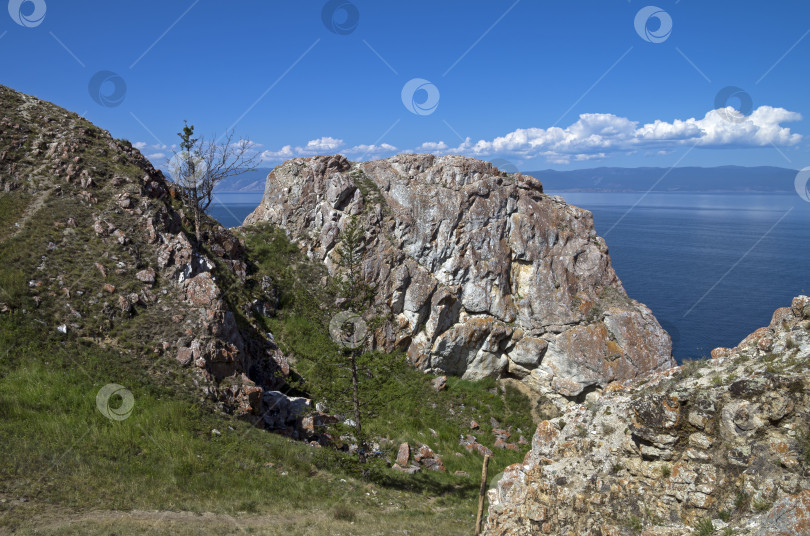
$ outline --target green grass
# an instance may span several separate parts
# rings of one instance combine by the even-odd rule
[[[627,519],[626,524],[627,528],[634,534],[639,534],[643,527],[642,520],[638,516],[632,515]]]
[[[701,358],[697,359],[685,359],[682,361],[681,368],[678,375],[680,377],[687,377],[696,375],[699,373],[700,369],[705,367],[710,364],[710,360],[706,358]]]
[[[23,216],[33,199],[30,195],[18,191],[0,192],[0,252],[4,249],[11,252],[16,257],[23,257],[26,251],[18,245],[4,246],[4,242],[19,229],[15,225]],[[26,273],[16,263],[4,263],[0,273],[0,301],[12,307],[19,307],[23,305],[28,292]]]
[[[762,513],[770,510],[773,505],[773,503],[766,500],[755,500],[752,504],[754,511],[758,513]]]
[[[36,518],[58,520],[54,534],[139,534],[159,520],[137,517],[118,523],[102,514],[107,511],[146,511],[175,512],[157,525],[158,534],[193,533],[194,520],[182,516],[209,512],[218,517],[198,532],[230,533],[229,515],[260,532],[267,522],[292,534],[331,533],[342,530],[352,534],[378,534],[397,529],[416,533],[455,534],[472,532],[482,458],[458,445],[460,434],[474,433],[482,444],[494,448],[491,418],[497,418],[501,427],[512,427],[517,442],[519,428],[527,439],[533,431],[530,400],[511,386],[503,387],[490,378],[479,383],[448,377],[446,391],[434,392],[429,376],[407,366],[396,367],[396,374],[377,384],[382,407],[366,424],[388,458],[393,461],[399,441],[428,445],[443,458],[447,473],[426,471],[410,476],[390,470],[382,459],[374,458],[362,478],[354,457],[330,448],[317,448],[257,429],[215,411],[213,402],[205,399],[186,368],[182,369],[169,357],[158,357],[132,341],[137,330],[163,329],[153,307],[112,328],[123,344],[107,349],[71,333],[66,336],[42,325],[20,310],[0,315],[0,498],[0,530],[30,530]],[[273,332],[301,376],[297,385],[303,392],[313,392],[329,378],[312,376],[320,351],[333,344],[327,332],[331,286],[321,284],[322,270],[305,259],[283,234],[269,227],[246,232],[255,272],[246,285],[233,287],[226,296],[235,306],[249,299],[259,276],[271,274],[281,290],[281,305],[276,317],[254,319],[238,315],[239,320]],[[132,414],[122,422],[107,420],[96,407],[96,394],[107,383],[121,384],[133,394],[135,405]],[[53,224],[32,222],[35,230],[0,245],[0,259],[12,256],[11,245],[23,246],[47,237]],[[518,452],[497,449],[490,463],[490,474],[501,472],[507,465],[522,461],[527,445]],[[90,270],[83,284],[91,287],[101,283],[101,277]],[[404,364],[403,354],[380,356]],[[54,254],[66,271],[73,263]],[[477,419],[481,429],[471,433],[469,422]],[[66,215],[56,207],[55,219]],[[452,474],[464,470],[469,477]]]
[[[707,519],[702,519],[696,524],[695,529],[695,536],[711,536],[715,530],[711,519],[705,518]]]
[[[15,225],[22,216],[32,200],[32,196],[19,190],[8,192],[0,192],[0,242],[18,230]]]
[[[363,514],[419,510],[446,534],[453,534],[452,523],[469,525],[477,483],[446,474],[422,473],[412,478],[374,465],[370,480],[360,480],[346,462],[348,456],[332,449],[314,448],[215,414],[189,381],[144,376],[142,357],[107,351],[73,338],[43,334],[39,325],[16,313],[0,316],[0,455],[0,497],[12,499],[24,497],[29,501],[18,508],[11,501],[0,504],[0,526],[10,530],[29,527],[28,509],[60,507],[70,511],[103,510],[153,510],[227,515],[296,513],[300,510],[329,512],[340,505]],[[134,395],[135,405],[131,415],[121,422],[109,420],[96,408],[96,394],[108,382],[123,385]],[[221,436],[211,435],[213,427],[221,431]],[[402,518],[403,529],[410,523]]]
[[[389,360],[383,381],[373,381],[374,395],[380,405],[377,416],[364,424],[373,435],[389,439],[392,443],[380,446],[393,460],[399,443],[405,441],[415,444],[425,443],[440,455],[449,472],[464,471],[472,475],[480,472],[481,455],[468,453],[459,444],[459,435],[473,433],[481,443],[492,449],[495,441],[490,420],[493,416],[502,428],[512,427],[514,437],[509,440],[516,442],[521,433],[529,440],[534,429],[529,399],[512,386],[499,386],[493,378],[475,382],[448,377],[446,390],[436,394],[430,383],[432,377],[403,364],[405,357],[400,353],[378,356],[378,360]],[[318,374],[318,364],[323,355],[336,350],[328,331],[328,321],[338,309],[326,306],[335,302],[335,286],[321,283],[326,274],[325,269],[308,261],[295,245],[289,242],[283,232],[266,224],[241,230],[257,271],[251,278],[258,279],[268,274],[277,282],[280,295],[279,311],[275,317],[256,319],[262,330],[271,331],[284,352],[294,360],[295,371],[303,377],[298,387],[302,392],[317,392],[328,389],[322,384],[331,380],[327,374]],[[525,444],[520,451],[499,450],[491,462],[493,474],[503,470],[509,464],[521,462],[528,448]],[[471,432],[468,425],[472,419],[480,424],[480,430]]]
[[[743,491],[739,491],[736,495],[734,504],[736,510],[741,510],[748,506],[750,499],[748,494]]]
[[[126,534],[152,532],[164,534],[233,533],[235,518],[256,533],[321,534],[343,533],[364,534],[403,533],[466,534],[472,531],[482,458],[458,446],[472,419],[479,421],[478,441],[493,448],[492,417],[529,439],[533,430],[530,401],[516,389],[490,380],[471,382],[449,377],[446,391],[435,393],[427,376],[404,365],[402,353],[376,356],[395,365],[396,373],[375,383],[382,406],[365,424],[391,461],[399,441],[428,445],[443,458],[447,473],[424,471],[412,476],[390,470],[382,459],[374,458],[361,474],[354,457],[331,448],[317,448],[257,429],[223,414],[203,394],[189,369],[182,369],[170,355],[155,355],[153,345],[178,340],[180,327],[169,320],[174,311],[139,306],[132,317],[104,315],[104,302],[140,288],[132,274],[154,263],[154,246],[144,244],[137,219],[112,206],[111,196],[125,189],[138,196],[136,181],[115,187],[108,180],[115,175],[137,179],[146,171],[132,158],[109,158],[110,140],[79,117],[47,106],[46,114],[56,118],[97,183],[90,191],[97,204],[81,200],[78,185],[48,173],[30,178],[40,200],[19,191],[0,194],[0,300],[13,310],[0,316],[0,532],[67,534]],[[266,224],[241,230],[249,256],[249,278],[243,285],[218,262],[214,272],[240,328],[273,333],[297,372],[290,381],[303,394],[317,393],[331,378],[314,374],[324,351],[335,349],[326,327],[334,311],[335,286],[320,263],[309,261],[281,231]],[[135,404],[131,416],[121,421],[108,420],[95,406],[98,390],[113,382],[131,391]],[[261,278],[269,274],[280,293],[279,313],[273,318],[255,318],[243,308],[259,295]],[[18,147],[8,154],[22,169],[35,170],[50,137],[31,147],[0,139],[0,148]],[[127,246],[97,236],[92,229],[94,216],[103,216],[133,240]],[[489,466],[492,475],[523,459],[528,444],[519,451],[497,450]],[[36,200],[43,205],[19,228],[15,227]],[[167,199],[159,203],[183,213],[182,200]],[[77,324],[64,336],[54,329],[60,323]],[[159,279],[155,291],[176,292]],[[113,296],[101,291],[105,282],[116,286]],[[130,270],[126,275],[114,273],[120,261]],[[42,279],[43,287],[28,288],[30,279]],[[93,266],[96,261],[106,266],[106,278]],[[364,193],[373,201],[378,195],[370,189]],[[76,227],[66,227],[68,218],[76,220]],[[15,112],[19,101],[5,107]],[[190,221],[180,221],[188,233]],[[473,476],[453,476],[457,470]]]
[[[354,510],[344,504],[338,504],[333,510],[333,515],[335,519],[344,521],[353,522],[356,520],[357,516]]]

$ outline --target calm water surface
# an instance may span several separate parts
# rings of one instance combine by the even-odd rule
[[[611,194],[567,193],[562,196],[570,203],[593,211],[597,232],[606,239],[614,266],[629,295],[649,306],[661,323],[673,335],[674,353],[678,360],[706,356],[716,346],[734,346],[755,329],[767,325],[775,308],[789,305],[793,296],[810,292],[810,204],[795,195],[717,194],[678,194],[672,193],[644,194]]]
[[[633,193],[561,193],[567,202],[593,211],[597,233],[606,238],[614,266],[629,295],[647,305],[673,337],[675,357],[679,360],[705,356],[716,346],[734,346],[749,333],[768,324],[775,308],[789,305],[793,296],[810,292],[810,204],[795,195],[654,193],[646,195]],[[261,194],[220,194],[211,209],[211,215],[228,227],[239,225],[260,202]]]

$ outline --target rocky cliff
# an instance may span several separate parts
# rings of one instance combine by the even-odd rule
[[[672,367],[671,342],[648,308],[628,297],[612,267],[605,242],[595,232],[591,213],[543,193],[541,183],[529,175],[503,173],[489,163],[457,156],[403,155],[372,162],[352,163],[340,156],[293,159],[276,168],[268,177],[262,204],[246,219],[245,224],[269,221],[281,227],[312,257],[325,263],[332,274],[338,272],[340,235],[351,217],[358,218],[365,233],[364,279],[376,289],[376,313],[386,315],[389,321],[374,334],[376,347],[406,350],[412,363],[423,370],[478,379],[489,376],[520,378],[540,392],[578,398],[613,381],[665,370]]]
[[[115,348],[144,360],[146,372],[157,376],[185,366],[202,394],[216,401],[222,409],[271,428],[286,428],[288,399],[277,392],[290,370],[277,346],[225,301],[225,292],[245,286],[248,268],[242,243],[219,224],[206,218],[204,244],[196,244],[189,219],[192,213],[178,190],[127,141],[115,139],[81,117],[54,105],[0,86],[0,201],[4,210],[0,220],[0,251],[4,264],[0,276],[0,312],[16,309],[32,315],[47,328]]]
[[[490,507],[486,533],[492,535],[548,534],[580,536],[632,535],[661,536],[728,534],[743,536],[800,536],[810,533],[810,297],[800,296],[789,307],[777,309],[769,326],[754,332],[734,349],[715,349],[710,360],[687,363],[676,369],[609,387],[599,399],[585,405],[573,404],[560,417],[540,423],[524,463],[508,467],[489,496]]]

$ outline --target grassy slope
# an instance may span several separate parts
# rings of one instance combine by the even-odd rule
[[[474,383],[450,379],[448,390],[437,394],[430,386],[430,378],[407,368],[385,385],[387,406],[369,426],[377,436],[391,439],[382,448],[392,460],[398,442],[426,443],[442,456],[448,473],[423,472],[411,477],[387,469],[381,460],[373,464],[368,478],[360,478],[352,458],[343,453],[299,444],[214,413],[187,376],[170,359],[152,356],[137,346],[106,348],[45,327],[19,310],[0,317],[0,531],[51,534],[137,534],[153,530],[155,534],[248,532],[264,534],[376,534],[409,532],[413,534],[468,534],[472,529],[481,458],[458,447],[458,438],[473,417],[481,423],[478,440],[491,447],[490,416],[531,436],[530,402],[513,390],[502,391],[492,382]],[[295,367],[307,380],[301,388],[313,388],[325,378],[306,378],[322,345],[329,344],[324,318],[328,318],[328,286],[321,286],[319,268],[307,263],[281,233],[266,227],[243,231],[257,270],[245,288],[249,289],[262,274],[271,274],[282,289],[281,308],[277,317],[259,319],[295,361]],[[17,304],[30,305],[25,286],[31,265],[22,258],[26,242],[43,239],[52,229],[30,222],[20,236],[0,243],[0,271]],[[119,422],[107,420],[95,407],[96,393],[107,383],[120,383],[133,393],[136,405],[130,418]],[[523,458],[523,452],[496,451],[490,475]],[[247,297],[247,291],[233,286],[228,299],[236,306]],[[122,520],[108,511],[147,511]],[[469,477],[452,475],[459,470],[468,472]],[[12,265],[25,270],[15,277]],[[215,516],[197,517],[196,513],[211,512]],[[222,435],[210,434],[215,427]]]
[[[387,449],[391,459],[395,459],[398,443],[408,441],[413,445],[421,441],[440,453],[449,472],[465,471],[472,475],[480,471],[480,456],[474,455],[455,456],[454,452],[464,452],[458,443],[459,435],[470,433],[469,424],[475,419],[481,428],[474,433],[480,442],[492,449],[494,442],[490,420],[493,416],[503,428],[510,427],[516,432],[513,439],[517,442],[519,429],[528,440],[533,432],[530,401],[513,387],[498,388],[494,380],[471,382],[450,377],[447,392],[436,393],[431,386],[432,377],[406,366],[394,368],[395,374],[382,384],[375,383],[374,388],[382,390],[383,405],[376,418],[367,424],[376,434],[394,441]],[[263,330],[272,332],[286,354],[295,357],[295,370],[307,379],[301,388],[318,391],[318,384],[329,379],[314,373],[319,356],[328,351],[332,343],[328,333],[328,322],[334,310],[323,305],[334,302],[333,289],[320,283],[326,272],[308,262],[280,231],[265,225],[241,229],[250,255],[256,264],[256,278],[266,273],[279,282],[281,307],[277,318],[260,318]],[[509,464],[522,461],[528,445],[520,452],[500,452],[495,462],[498,471]],[[388,359],[404,361],[404,355],[393,354]]]
[[[73,512],[91,509],[208,512],[238,517],[262,514],[284,515],[290,533],[308,534],[305,525],[295,529],[299,521],[316,514],[338,527],[349,523],[335,519],[334,509],[343,505],[350,514],[337,514],[382,529],[376,520],[384,513],[394,526],[417,531],[423,520],[414,521],[410,511],[417,510],[447,534],[455,534],[453,526],[469,523],[469,509],[460,496],[442,500],[442,495],[457,491],[451,482],[428,478],[415,486],[394,474],[382,485],[361,481],[339,469],[342,455],[333,451],[309,447],[216,415],[199,405],[193,386],[163,385],[143,375],[142,360],[59,336],[43,336],[40,326],[18,314],[4,315],[0,321],[0,347],[4,348],[0,384],[0,498],[0,528],[30,531],[36,517],[54,517],[54,504]],[[122,422],[107,420],[96,408],[95,395],[103,385],[114,382],[124,385],[134,394],[135,407],[131,416]],[[63,527],[54,533],[84,534],[94,525]],[[432,499],[416,491],[405,492],[402,488],[423,486]],[[221,437],[210,434],[213,427],[222,431]],[[145,528],[134,522],[132,534]],[[267,527],[267,533],[276,533],[276,528]],[[159,515],[144,522],[159,521]]]

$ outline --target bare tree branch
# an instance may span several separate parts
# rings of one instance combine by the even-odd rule
[[[193,138],[194,126],[186,124],[182,132],[178,134],[182,141],[181,145],[182,151],[174,153],[170,171],[174,179],[193,206],[194,211],[195,233],[198,243],[201,239],[200,221],[202,213],[207,211],[212,202],[216,185],[224,179],[255,170],[260,162],[260,155],[252,149],[253,145],[248,138],[235,140],[234,131],[227,131],[222,142],[215,135],[210,138],[202,137],[198,139]]]

